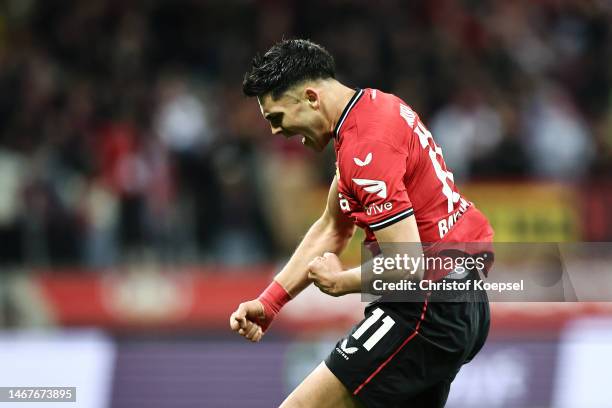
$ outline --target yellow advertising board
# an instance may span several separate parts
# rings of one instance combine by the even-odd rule
[[[460,187],[461,192],[479,208],[489,219],[495,231],[495,242],[569,242],[581,240],[581,224],[578,194],[573,187],[557,183],[542,183],[538,182],[520,183],[496,182],[498,183],[473,183]]]

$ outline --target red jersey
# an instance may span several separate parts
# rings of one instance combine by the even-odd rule
[[[374,231],[384,228],[412,215],[415,216],[422,243],[453,242],[488,242],[492,240],[493,232],[487,220],[473,204],[460,194],[453,181],[453,174],[447,169],[440,147],[436,145],[431,134],[414,111],[398,97],[372,89],[358,89],[343,111],[334,131],[340,209],[366,231],[366,241],[375,241]]]

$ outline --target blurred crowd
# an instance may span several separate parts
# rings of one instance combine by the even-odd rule
[[[433,1],[216,1],[5,0],[0,6],[0,264],[110,266],[135,259],[152,259],[163,262],[210,262],[248,264],[287,255],[309,223],[302,215],[319,211],[323,203],[308,194],[325,188],[333,174],[334,160],[331,148],[321,157],[305,151],[298,142],[272,138],[255,102],[241,95],[241,80],[252,56],[284,37],[306,37],[325,45],[335,57],[339,80],[356,87],[373,87],[399,95],[418,111],[443,149],[446,161],[459,183],[487,179],[540,179],[579,183],[612,175],[612,108],[610,91],[612,78],[612,10],[605,0]]]

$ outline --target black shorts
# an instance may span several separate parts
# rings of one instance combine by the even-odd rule
[[[355,397],[367,407],[415,407],[432,408],[445,406],[450,389],[450,385],[463,364],[469,362],[483,346],[489,330],[490,321],[489,304],[485,291],[463,294],[468,297],[456,302],[436,301],[429,297],[426,301],[408,303],[374,302],[365,309],[365,319],[353,327],[349,334],[340,340],[325,361],[327,366]]]

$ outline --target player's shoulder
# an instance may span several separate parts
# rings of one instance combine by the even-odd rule
[[[394,94],[384,92],[380,90],[368,88],[364,90],[363,99],[363,103],[359,106],[357,118],[358,122],[365,123],[376,122],[376,118],[384,118],[386,119],[397,116],[400,104],[402,104],[402,100]]]
[[[403,151],[406,139],[406,133],[412,130],[407,124],[406,118],[402,116],[406,105],[400,98],[392,94],[369,88],[364,90],[361,99],[355,108],[353,116],[343,131],[343,137],[342,150],[349,151],[360,150],[365,146],[387,146]]]
[[[337,152],[337,162],[342,174],[352,178],[355,174],[370,173],[381,173],[393,163],[402,163],[408,154],[408,146],[406,132],[410,130],[400,115],[400,105],[402,101],[396,96],[373,89],[365,89],[360,101],[354,112],[353,118],[343,131],[341,145]]]
[[[355,126],[353,130],[357,135],[356,139],[361,140],[370,139],[374,139],[378,141],[395,144],[399,137],[400,141],[407,131],[411,130],[406,126],[407,122],[403,114],[405,110],[412,111],[405,102],[395,95],[375,89],[365,89],[363,97],[363,103],[358,106],[355,117]]]

